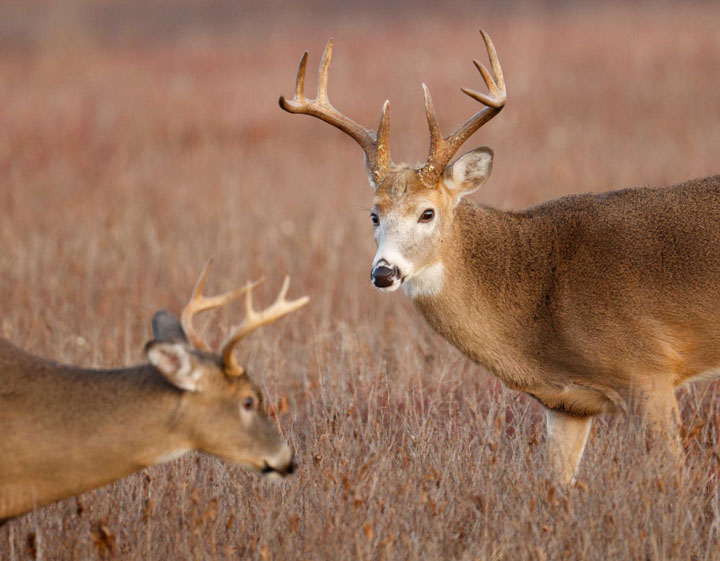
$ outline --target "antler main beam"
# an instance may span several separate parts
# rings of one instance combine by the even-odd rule
[[[328,86],[328,75],[332,54],[333,43],[331,38],[326,45],[320,64],[317,93],[315,99],[307,99],[304,94],[304,88],[308,55],[307,50],[303,53],[299,66],[296,80],[295,95],[291,101],[280,95],[279,101],[280,107],[291,113],[309,115],[320,119],[338,128],[350,136],[361,146],[365,153],[368,172],[376,184],[391,168],[392,164],[389,152],[389,130],[390,126],[389,103],[387,99],[383,105],[377,133],[363,127],[348,117],[336,110],[329,101],[327,90]]]
[[[443,137],[441,133],[428,87],[423,83],[426,114],[431,137],[429,154],[426,162],[420,172],[426,184],[434,184],[439,178],[446,166],[463,143],[483,125],[499,113],[505,104],[507,95],[502,71],[495,48],[488,34],[480,29],[487,50],[492,70],[491,74],[479,60],[472,60],[476,67],[482,76],[489,90],[489,94],[484,94],[464,87],[460,90],[486,106],[476,113],[447,137]]]
[[[305,296],[295,300],[288,301],[286,297],[290,280],[286,275],[281,289],[274,303],[266,309],[259,312],[253,309],[252,294],[252,289],[256,286],[248,282],[244,291],[246,295],[246,314],[241,324],[235,327],[222,346],[221,352],[227,373],[242,374],[243,368],[236,362],[233,352],[234,346],[243,338],[260,327],[273,322],[309,303],[309,298]]]

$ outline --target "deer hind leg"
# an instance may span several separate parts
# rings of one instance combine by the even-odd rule
[[[548,448],[548,458],[550,466],[558,483],[565,485],[573,483],[590,431],[592,418],[567,414],[556,410],[546,409]]]

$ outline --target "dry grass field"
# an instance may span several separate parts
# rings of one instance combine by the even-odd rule
[[[490,31],[505,71],[509,100],[504,112],[468,142],[467,149],[487,143],[496,150],[494,176],[474,200],[503,208],[519,208],[563,194],[645,184],[668,184],[720,172],[720,8],[716,3],[640,5],[598,4],[576,7],[557,2],[513,8],[467,3],[438,11],[429,5],[313,1],[290,8],[281,2],[3,3],[0,12],[0,334],[36,354],[85,366],[117,366],[140,362],[155,309],[180,310],[206,258],[217,259],[208,290],[222,290],[263,275],[268,279],[257,295],[261,304],[273,297],[285,273],[292,275],[291,296],[311,295],[310,306],[249,338],[239,354],[275,409],[278,423],[297,454],[299,469],[293,478],[276,485],[213,458],[195,453],[87,494],[27,514],[0,527],[0,560],[211,559],[301,560],[392,559],[463,560],[720,559],[720,397],[713,384],[680,390],[688,470],[675,474],[647,444],[641,429],[621,416],[606,416],[594,428],[575,488],[553,488],[544,465],[544,416],[536,401],[506,389],[432,332],[402,293],[380,294],[368,282],[374,247],[368,211],[371,199],[360,150],[348,137],[313,119],[288,115],[276,107],[279,94],[291,94],[299,56],[308,48],[313,72],[328,36],[336,38],[330,92],[337,107],[367,126],[375,126],[383,99],[392,101],[391,145],[395,161],[424,159],[428,143],[420,83],[428,83],[445,132],[477,109],[458,89],[483,85],[470,60],[486,56],[477,28]],[[201,321],[210,339],[218,340],[242,311],[238,304]]]

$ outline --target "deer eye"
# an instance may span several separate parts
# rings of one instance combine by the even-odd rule
[[[435,215],[435,211],[432,209],[425,209],[418,220],[421,223],[428,222],[432,221]]]
[[[254,400],[252,397],[248,397],[244,399],[243,404],[244,409],[248,410],[252,410],[254,406]]]
[[[376,212],[371,212],[370,216],[373,224],[375,226],[379,225],[379,218]]]

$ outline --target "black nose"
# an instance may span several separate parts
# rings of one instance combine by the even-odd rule
[[[397,273],[397,267],[390,267],[383,265],[379,265],[372,270],[371,278],[375,286],[378,287],[383,288],[391,286]]]
[[[297,464],[293,457],[288,465],[282,468],[277,468],[268,464],[267,462],[264,462],[264,466],[261,470],[261,472],[264,476],[270,473],[276,473],[282,476],[290,475],[294,473],[297,467]]]

